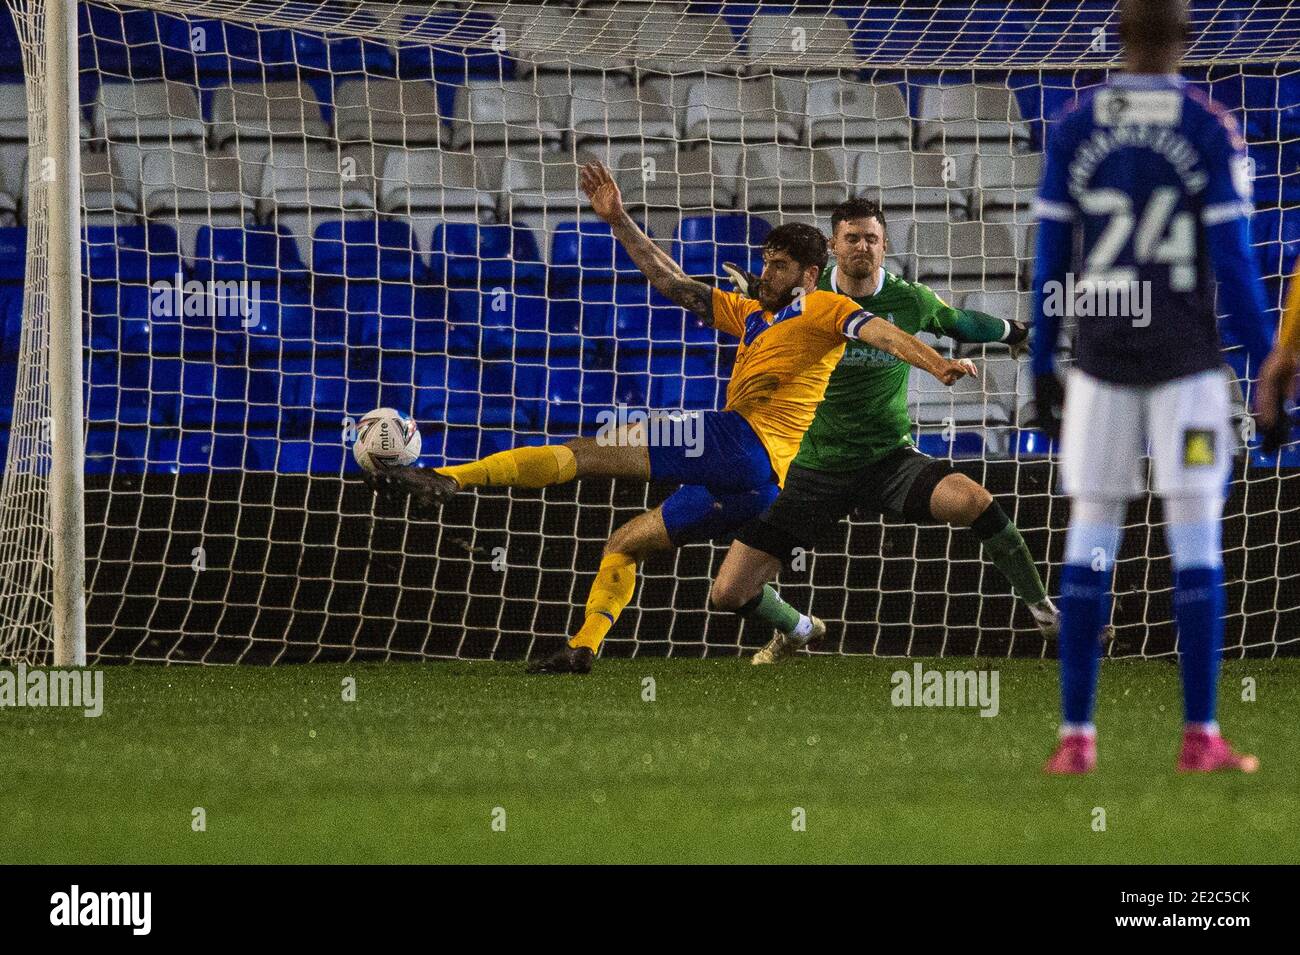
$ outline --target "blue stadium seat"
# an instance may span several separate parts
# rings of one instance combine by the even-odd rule
[[[958,431],[949,439],[942,434],[934,433],[923,433],[917,436],[917,447],[923,452],[933,457],[944,458],[977,458],[982,456],[985,444],[982,432]]]
[[[309,273],[298,252],[297,245],[292,235],[282,228],[277,230],[274,226],[252,226],[215,227],[204,225],[197,231],[193,270],[194,276],[201,281],[258,281],[266,284],[305,283]]]
[[[548,306],[544,298],[468,290],[448,291],[448,352],[454,355],[487,358],[531,357],[544,356],[548,347],[547,326]]]
[[[546,272],[534,237],[530,229],[506,224],[449,223],[438,226],[433,233],[430,257],[430,275],[433,282],[457,288],[489,288],[496,285],[512,288],[519,294],[545,294]]]
[[[315,303],[318,329],[326,341],[340,341],[345,327],[348,345],[382,345],[386,348],[413,348],[417,323],[426,334],[430,320],[441,318],[440,297],[432,293],[428,281],[428,271],[407,222],[370,220],[326,221],[317,228],[312,249]]]
[[[1265,453],[1257,447],[1253,447],[1251,451],[1250,462],[1251,467],[1257,468],[1272,469],[1278,466],[1291,469],[1300,468],[1300,444],[1292,444],[1280,449],[1278,453],[1271,455]]]
[[[513,447],[518,442],[515,433],[504,429],[482,429],[466,426],[452,426],[440,431],[432,431],[426,440],[422,460],[428,465],[464,463]]]
[[[1300,252],[1300,208],[1268,208],[1257,210],[1251,218],[1251,239],[1262,274],[1266,277],[1289,277]]]
[[[1255,164],[1254,193],[1256,208],[1300,205],[1300,152],[1280,147],[1276,144],[1250,146],[1249,153]]]
[[[25,278],[27,233],[27,227],[0,227],[0,283],[23,283]]]
[[[491,48],[492,39],[491,32],[497,21],[489,13],[458,11],[430,11],[410,15],[404,23],[405,33],[414,39],[397,44],[397,66],[400,77],[433,80],[452,94],[457,86],[476,80],[500,81],[515,78],[515,61],[507,55],[502,55]],[[444,108],[443,115],[451,115],[451,99],[449,95],[448,102],[439,104]],[[454,31],[454,39],[449,43],[445,38]]]
[[[771,229],[767,220],[743,214],[684,216],[679,223],[672,244],[672,256],[689,275],[705,277],[723,277],[722,262],[730,262],[747,266],[754,272],[762,271],[761,247]]]
[[[1055,444],[1043,432],[1031,429],[1022,429],[1016,432],[1014,455],[1018,459],[1046,458],[1058,451]]]
[[[408,223],[401,221],[382,221],[375,219],[333,220],[323,222],[316,228],[312,245],[312,269],[318,278],[381,281],[424,281],[428,274],[419,253],[417,243]]]
[[[183,80],[197,76],[198,82],[205,87],[258,79],[274,80],[291,78],[294,73],[291,31],[275,28],[259,28],[229,21],[205,18],[170,18],[160,23],[160,35],[168,76]]]
[[[82,246],[83,268],[87,289],[84,299],[90,322],[90,346],[95,349],[147,354],[151,348],[151,333],[155,327],[165,335],[169,327],[179,326],[181,317],[160,312],[154,315],[155,297],[150,284],[159,281],[169,282],[172,288],[184,280],[175,230],[163,225],[139,226],[92,226],[85,229]],[[175,311],[176,300],[168,295],[156,303],[160,309]]]
[[[21,46],[19,42],[15,23],[12,16],[0,17],[0,75],[22,77],[24,70]]]
[[[159,79],[163,74],[162,48],[160,44],[157,15],[151,10],[119,10],[92,3],[78,5],[79,56],[81,71],[103,77],[140,80]]]
[[[318,33],[295,30],[292,35],[296,63],[302,72],[312,71],[329,75],[334,81],[366,74],[376,76],[392,76],[396,74],[396,63],[391,49],[385,44],[375,40],[364,40],[351,36],[326,36]]]

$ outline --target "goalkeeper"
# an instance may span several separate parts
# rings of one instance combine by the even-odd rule
[[[420,504],[441,503],[463,489],[479,486],[539,488],[589,476],[669,481],[682,486],[661,505],[616,528],[609,538],[586,607],[585,623],[567,645],[532,667],[532,672],[587,673],[603,640],[633,596],[637,565],[649,554],[728,534],[769,507],[848,340],[860,340],[898,360],[922,367],[947,384],[975,371],[972,363],[948,361],[926,345],[882,319],[868,315],[848,297],[817,289],[816,281],[828,258],[825,236],[811,226],[790,223],[772,230],[764,245],[764,273],[749,297],[717,289],[691,278],[638,227],[624,209],[619,189],[603,164],[591,163],[581,169],[581,185],[595,213],[611,225],[614,235],[655,288],[717,330],[741,339],[724,411],[697,412],[702,440],[693,447],[651,441],[662,429],[635,423],[609,438],[578,438],[562,444],[514,448],[471,463],[432,470],[410,467],[390,469],[373,480],[378,489],[413,495]]]
[[[987,490],[943,461],[915,449],[907,406],[909,367],[865,342],[848,344],[773,507],[739,531],[712,586],[712,604],[776,629],[773,639],[752,657],[753,664],[775,663],[825,634],[824,624],[786,604],[769,583],[787,562],[845,516],[859,509],[920,523],[939,522],[972,529],[981,540],[985,555],[999,568],[1028,608],[1046,640],[1057,636],[1058,615],[1019,531]],[[832,248],[837,264],[822,271],[817,287],[850,296],[868,315],[883,316],[909,334],[926,331],[964,342],[1004,342],[1018,351],[1028,338],[1025,324],[948,306],[932,290],[889,273],[882,267],[887,243],[882,209],[870,199],[853,198],[836,207],[831,218]],[[737,286],[744,286],[749,276],[736,272]]]

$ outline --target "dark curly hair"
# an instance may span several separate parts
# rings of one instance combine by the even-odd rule
[[[821,231],[814,227],[803,223],[788,223],[777,227],[770,232],[763,246],[764,252],[785,252],[803,269],[814,265],[820,270],[826,266],[829,256],[827,240]]]

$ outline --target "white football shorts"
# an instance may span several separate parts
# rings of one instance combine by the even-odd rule
[[[1068,375],[1063,416],[1061,458],[1061,490],[1069,496],[1100,500],[1129,500],[1146,491],[1142,457],[1149,451],[1153,465],[1153,491],[1162,497],[1222,495],[1238,443],[1232,424],[1228,382],[1224,369],[1211,370],[1151,386],[1120,385],[1099,380],[1073,368]]]

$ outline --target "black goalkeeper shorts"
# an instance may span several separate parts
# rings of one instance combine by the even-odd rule
[[[930,505],[934,490],[945,477],[956,471],[949,462],[930,457],[912,447],[904,447],[861,469],[844,472],[819,471],[792,465],[780,494],[764,514],[743,525],[735,539],[787,562],[796,549],[809,550],[820,536],[846,516],[856,511],[888,515],[915,523],[933,522]]]

